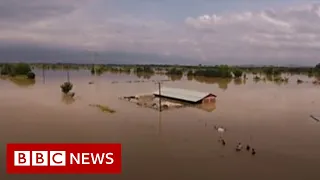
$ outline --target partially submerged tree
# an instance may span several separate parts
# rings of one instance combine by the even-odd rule
[[[233,73],[236,79],[237,78],[238,78],[242,77],[243,73],[243,71],[239,69],[235,69],[233,72]]]
[[[30,72],[32,71],[32,70],[29,64],[23,63],[17,63],[19,64],[15,64],[13,69],[15,74],[18,75],[26,75]]]
[[[12,67],[13,69],[12,65],[8,64],[4,64],[1,69],[1,70],[0,74],[3,75],[9,75],[12,71]]]
[[[64,83],[59,87],[61,87],[61,91],[65,94],[67,94],[72,90],[73,86],[74,85],[70,82],[66,82]]]

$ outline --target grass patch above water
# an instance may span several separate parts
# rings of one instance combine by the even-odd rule
[[[89,104],[89,106],[99,108],[102,112],[109,113],[115,113],[116,111],[112,109],[107,106],[98,104]]]

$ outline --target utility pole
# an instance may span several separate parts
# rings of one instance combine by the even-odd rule
[[[92,66],[93,70],[93,74],[96,75],[96,69],[95,64],[96,56],[96,52],[93,52],[93,60],[92,58],[93,62],[92,60],[93,68]]]
[[[157,81],[159,93],[159,111],[162,112],[161,99],[161,82],[159,81],[158,83]]]
[[[67,82],[70,82],[70,78],[69,69],[69,65],[67,65]]]
[[[42,72],[43,80],[43,84],[45,84],[45,66],[46,65],[42,64]]]

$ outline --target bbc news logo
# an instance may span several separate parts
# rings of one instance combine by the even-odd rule
[[[121,152],[122,154],[121,144],[7,144],[7,173],[12,174],[79,174],[77,173],[86,174],[117,174],[121,173],[122,163]]]

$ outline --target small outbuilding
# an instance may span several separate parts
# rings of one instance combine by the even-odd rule
[[[155,97],[160,97],[173,100],[180,101],[193,104],[198,104],[215,102],[217,96],[212,93],[208,93],[195,91],[183,89],[175,88],[170,88],[164,87],[162,88],[161,88],[160,92],[158,91],[153,92],[153,95],[157,96]]]

